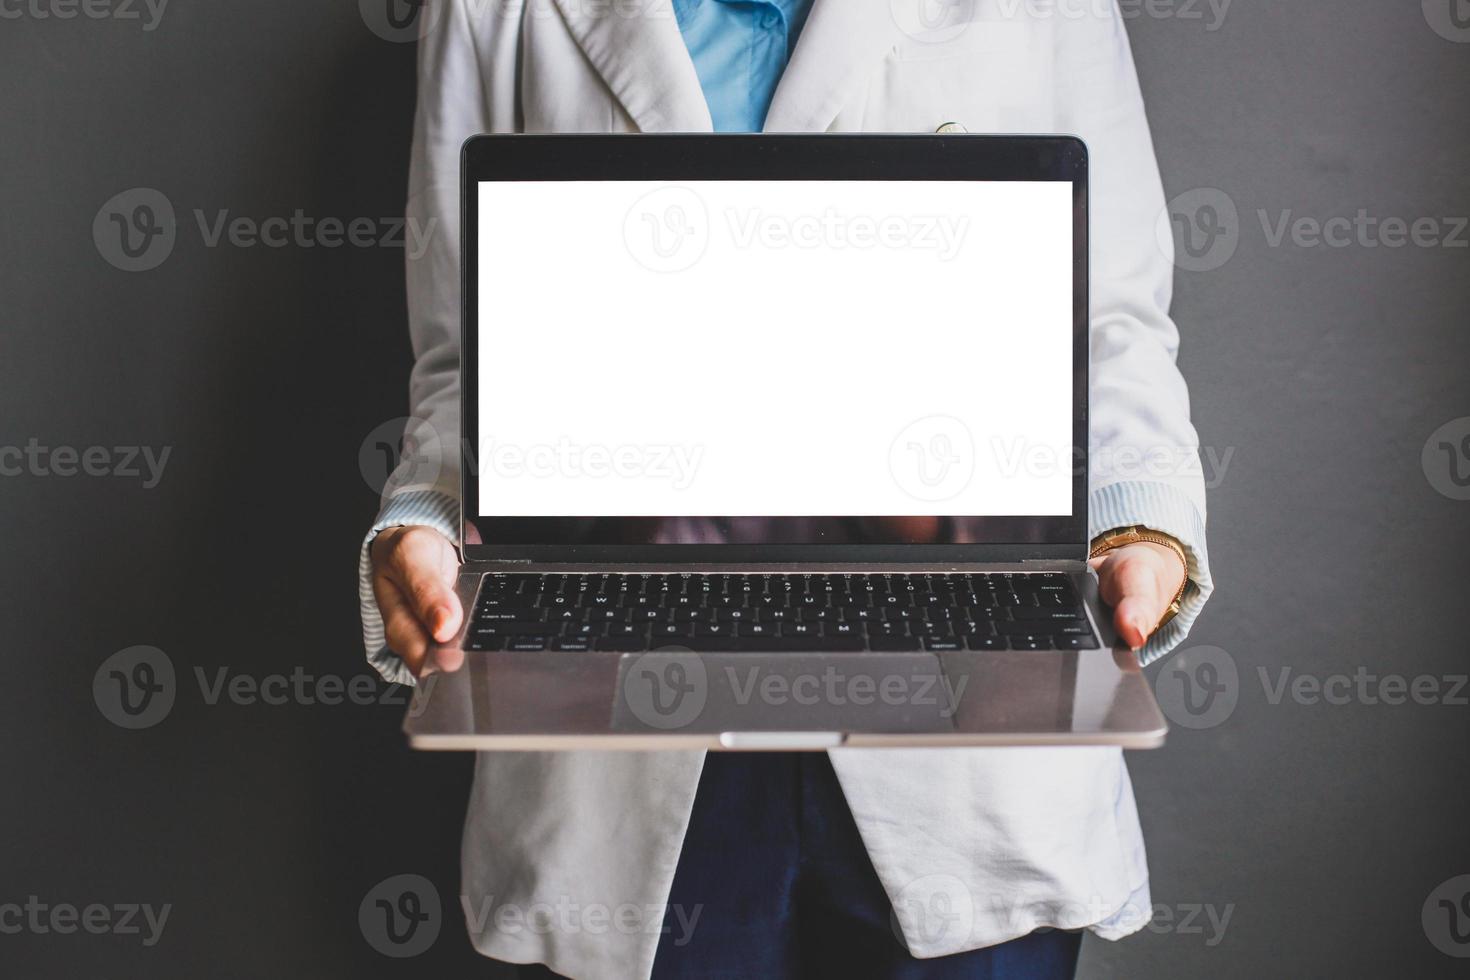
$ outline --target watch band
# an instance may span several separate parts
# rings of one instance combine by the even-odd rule
[[[1185,572],[1184,580],[1159,623],[1154,627],[1154,633],[1175,618],[1181,610],[1181,603],[1189,584],[1187,555],[1181,543],[1173,536],[1138,525],[1131,525],[1110,530],[1097,538],[1089,555],[1089,559],[1094,559],[1124,546],[1144,542],[1156,544],[1170,549],[1180,560]]]

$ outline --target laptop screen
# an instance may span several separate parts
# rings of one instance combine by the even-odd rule
[[[1069,181],[825,180],[480,181],[476,198],[476,335],[475,444],[465,451],[477,471],[478,515],[542,531],[523,540],[673,543],[981,540],[985,518],[1070,516],[1074,505],[1074,187]]]

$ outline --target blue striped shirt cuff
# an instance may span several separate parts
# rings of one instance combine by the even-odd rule
[[[1137,524],[1173,536],[1184,546],[1188,565],[1188,582],[1179,615],[1157,632],[1139,653],[1140,661],[1146,665],[1160,658],[1180,644],[1187,636],[1214,588],[1209,568],[1204,518],[1197,506],[1183,491],[1169,484],[1144,481],[1124,481],[1096,489],[1090,494],[1089,519],[1091,538],[1118,527]]]
[[[385,629],[372,588],[372,567],[369,549],[374,538],[383,529],[401,526],[427,526],[440,531],[452,542],[458,542],[460,508],[457,500],[433,490],[402,492],[388,501],[366,537],[360,550],[359,571],[359,598],[364,642],[368,661],[387,682],[408,685],[414,684],[416,680],[400,658],[387,647]]]

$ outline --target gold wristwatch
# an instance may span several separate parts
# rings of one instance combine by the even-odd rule
[[[1121,547],[1142,542],[1153,543],[1167,548],[1176,554],[1185,570],[1184,581],[1154,631],[1160,629],[1178,615],[1181,609],[1181,602],[1188,586],[1188,560],[1182,544],[1173,536],[1138,525],[1133,525],[1113,529],[1101,535],[1096,539],[1089,556],[1091,560]]]

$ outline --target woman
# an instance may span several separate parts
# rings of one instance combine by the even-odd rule
[[[1178,334],[1168,315],[1172,268],[1153,231],[1165,204],[1125,31],[1114,4],[937,3],[929,0],[457,0],[430,9],[421,40],[420,88],[408,214],[443,229],[423,258],[409,261],[413,412],[443,434],[458,432],[458,152],[463,139],[477,132],[834,131],[930,132],[953,121],[973,132],[1076,133],[1091,147],[1093,452],[1089,513],[1096,536],[1125,525],[1147,530],[1095,560],[1121,635],[1153,660],[1183,639],[1211,589],[1205,551],[1203,482],[1197,467],[1161,475],[1108,464],[1155,457],[1196,458],[1185,383],[1174,365]],[[1025,750],[835,751],[829,756],[553,753],[480,755],[464,838],[463,880],[473,942],[487,956],[576,978],[854,976],[883,977],[1071,977],[1083,929],[1113,940],[1144,926],[1150,904],[1141,833],[1122,753],[1112,749]],[[452,639],[463,617],[450,586],[456,563],[458,460],[404,460],[406,471],[439,473],[433,486],[394,485],[364,546],[362,594],[368,657],[390,680],[407,681],[424,669],[430,638]]]

